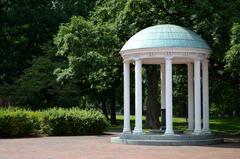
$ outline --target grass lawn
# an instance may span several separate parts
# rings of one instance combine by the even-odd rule
[[[215,119],[210,119],[210,128],[212,132],[212,133],[216,134],[233,135],[240,135],[240,118],[213,118]],[[174,117],[173,121],[174,127],[174,129],[181,130],[183,131],[187,129],[187,125],[186,118],[178,117]],[[122,131],[123,125],[123,115],[117,115],[117,117],[118,125],[112,125],[109,130],[113,130]],[[131,116],[131,122],[130,120],[132,131],[134,128],[134,126],[135,116]],[[143,124],[145,120],[145,116],[143,116]],[[144,129],[147,130],[149,129]]]

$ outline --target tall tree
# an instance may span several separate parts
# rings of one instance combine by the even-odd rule
[[[224,87],[224,99],[225,99],[223,103],[222,102],[224,112],[229,114],[227,115],[229,115],[235,116],[240,114],[239,103],[240,105],[240,100],[238,96],[239,96],[240,92],[240,46],[240,23],[234,23],[231,29],[230,34],[231,38],[230,45],[230,49],[226,52],[225,59],[224,59],[226,63],[225,67],[226,71],[229,74],[228,79],[230,76],[230,81],[228,85]]]
[[[54,34],[56,34],[58,27],[60,23],[67,22],[72,15],[81,15],[87,18],[90,12],[95,5],[96,0],[87,1],[83,0],[55,0],[51,1],[45,0],[38,1],[32,0],[4,0],[0,2],[0,19],[1,23],[0,28],[0,79],[1,89],[5,89],[10,88],[14,81],[18,79],[20,75],[25,71],[23,70],[31,66],[33,63],[32,59],[44,55],[44,53],[41,47],[44,43],[47,43],[52,40]],[[4,91],[0,91],[0,98],[3,98],[8,95],[1,93]]]
[[[116,123],[116,111],[115,109],[117,88],[121,74],[119,71],[119,65],[115,64],[119,62],[120,58],[117,58],[116,54],[116,50],[118,43],[118,39],[115,33],[114,28],[108,25],[94,25],[92,21],[87,21],[81,17],[72,17],[70,22],[62,25],[57,35],[54,40],[58,50],[56,54],[63,56],[67,58],[69,62],[68,66],[65,68],[60,68],[56,71],[59,80],[68,80],[75,79],[80,88],[79,95],[87,95],[90,97],[92,105],[97,103],[93,101],[101,101],[103,108],[103,112],[107,112],[105,107],[106,103],[110,101],[111,105],[111,117],[112,123]]]

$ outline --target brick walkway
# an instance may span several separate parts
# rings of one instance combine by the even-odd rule
[[[103,135],[101,136],[87,136],[65,137],[49,137],[35,138],[13,139],[0,139],[0,159],[240,159],[240,143],[238,142],[227,143],[219,145],[211,146],[148,146],[132,145],[110,144],[110,137],[113,135]],[[232,140],[236,142],[236,139]]]

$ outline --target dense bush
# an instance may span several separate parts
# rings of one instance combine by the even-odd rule
[[[54,109],[50,109],[44,112],[44,123],[49,126],[49,130],[48,134],[55,135],[79,135],[94,134],[98,134],[102,132],[107,126],[108,125],[107,121],[103,115],[99,112],[94,110],[82,110],[74,108],[68,110],[59,108],[59,109],[55,108]]]
[[[99,112],[95,110],[83,110],[75,108],[69,109],[63,109],[59,108],[59,109],[55,108],[43,111],[31,111],[20,109],[13,108],[15,109],[0,109],[0,137],[20,137],[33,136],[45,134],[54,135],[79,135],[96,134],[100,134],[107,127],[108,123],[104,116]]]
[[[41,113],[39,112],[32,112],[24,110],[16,109],[17,110],[9,109],[5,109],[7,110],[1,109],[0,110],[0,137],[20,137],[37,135],[41,133],[41,124],[40,120],[41,118]]]

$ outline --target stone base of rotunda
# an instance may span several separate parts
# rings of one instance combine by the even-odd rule
[[[117,137],[112,137],[111,139],[111,143],[127,144],[140,145],[150,145],[169,146],[173,146],[192,145],[197,146],[206,145],[210,145],[219,144],[224,142],[223,138],[214,135],[208,134],[201,134],[197,135],[189,134],[175,134],[170,136],[168,135],[154,133],[148,132],[150,133],[138,134],[121,134]]]

